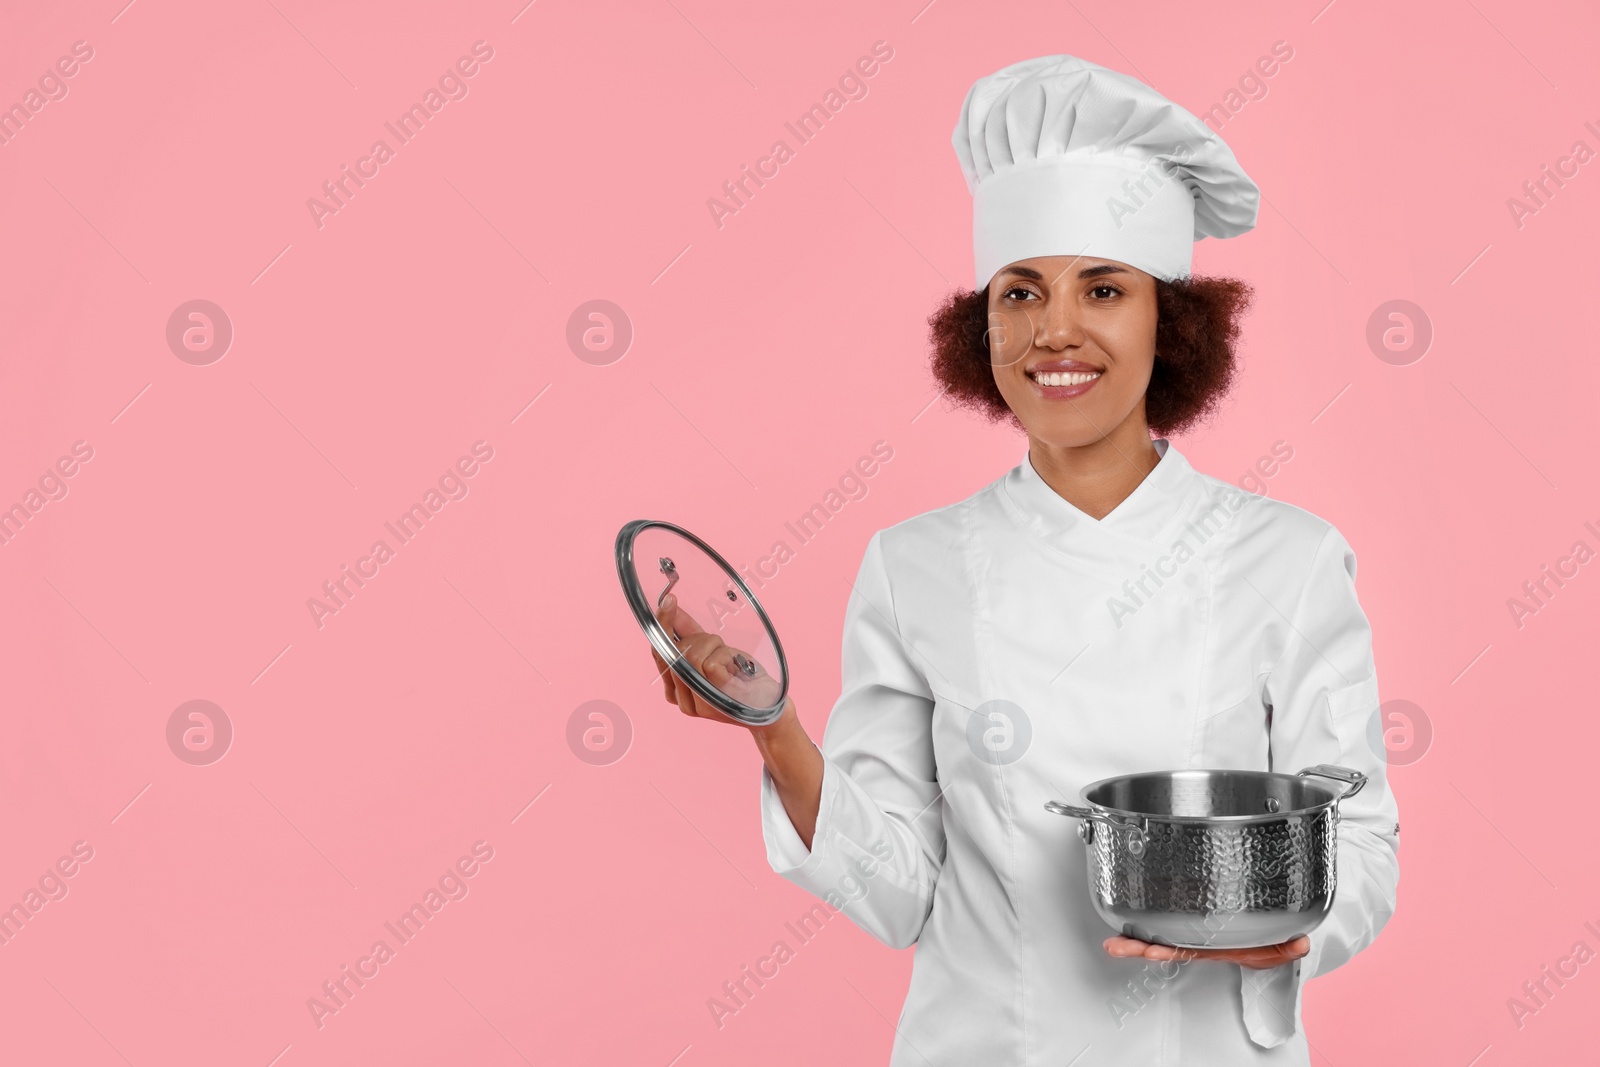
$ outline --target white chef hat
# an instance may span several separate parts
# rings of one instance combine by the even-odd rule
[[[1163,280],[1189,276],[1194,240],[1237,236],[1254,228],[1260,191],[1241,168],[1228,146],[1196,117],[1135,78],[1066,54],[1017,62],[977,81],[967,93],[952,140],[974,203],[975,288],[982,290],[1002,267],[1022,259],[1050,255],[1082,255],[1124,262]]]

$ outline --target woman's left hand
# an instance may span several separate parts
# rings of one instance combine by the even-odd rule
[[[1104,948],[1110,956],[1122,958],[1142,958],[1159,961],[1174,960],[1185,962],[1192,960],[1229,962],[1253,969],[1269,969],[1307,956],[1310,945],[1307,935],[1276,945],[1254,948],[1228,949],[1199,949],[1177,948],[1149,943],[1117,934],[1104,942]]]

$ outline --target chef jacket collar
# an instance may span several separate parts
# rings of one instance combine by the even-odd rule
[[[1137,487],[1104,518],[1096,520],[1062,497],[1043,480],[1025,452],[1022,462],[1002,479],[1003,494],[1015,516],[1049,544],[1066,550],[1082,546],[1084,538],[1111,536],[1117,539],[1132,539],[1163,544],[1180,528],[1201,489],[1201,477],[1165,437],[1152,441],[1161,459]]]

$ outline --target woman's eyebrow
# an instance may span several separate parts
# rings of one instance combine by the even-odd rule
[[[1078,279],[1086,279],[1116,273],[1128,273],[1126,268],[1113,264],[1103,264],[1085,268],[1078,273]],[[1003,273],[1010,274],[1037,281],[1044,281],[1044,274],[1034,269],[1021,266],[1012,266],[1006,268]]]

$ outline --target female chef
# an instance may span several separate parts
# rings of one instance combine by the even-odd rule
[[[935,374],[949,395],[1025,430],[1029,450],[1018,465],[968,499],[885,528],[869,540],[845,617],[841,691],[818,751],[788,703],[776,724],[749,728],[764,762],[761,791],[767,857],[775,872],[832,903],[883,943],[917,950],[890,1062],[899,1065],[1310,1064],[1300,1017],[1302,983],[1343,963],[1372,941],[1394,911],[1399,825],[1381,751],[1367,736],[1379,704],[1368,623],[1354,593],[1355,555],[1337,529],[1312,514],[1197,472],[1165,437],[1210,412],[1232,378],[1237,321],[1251,295],[1243,282],[1190,276],[1193,241],[1239,235],[1254,226],[1260,193],[1220,138],[1140,81],[1068,55],[1019,62],[977,82],[967,94],[953,142],[974,201],[976,291],[957,294],[932,318]],[[1341,807],[1334,909],[1309,936],[1264,949],[1181,951],[1112,935],[1093,909],[1074,823],[1043,809],[1100,777],[1179,768],[1298,769],[1324,762],[1362,770],[1370,783]],[[669,597],[661,617],[684,637],[686,658],[720,685],[730,651]],[[732,722],[680,684],[657,657],[668,699],[690,715]]]

